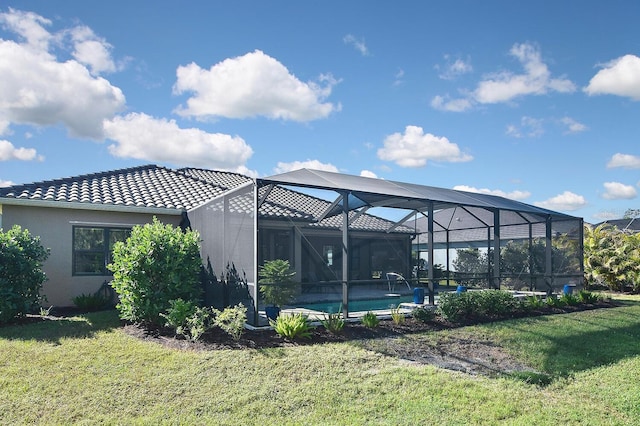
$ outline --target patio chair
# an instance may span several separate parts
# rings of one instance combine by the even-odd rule
[[[400,281],[404,282],[407,286],[409,290],[411,290],[411,286],[407,280],[400,274],[392,272],[387,272],[386,275],[388,283],[389,288],[389,292],[395,291],[395,284]]]

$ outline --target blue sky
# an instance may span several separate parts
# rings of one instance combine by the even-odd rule
[[[400,1],[392,2],[346,1],[300,2],[288,1],[94,2],[10,1],[0,7],[0,185],[18,184],[153,163],[174,168],[189,166],[236,171],[254,176],[267,176],[303,167],[500,195],[578,216],[591,223],[620,216],[629,208],[637,208],[640,188],[640,3],[635,1],[534,1]]]

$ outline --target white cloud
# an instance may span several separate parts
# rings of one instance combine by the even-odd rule
[[[563,193],[544,201],[533,203],[539,207],[554,210],[573,211],[585,207],[587,203],[584,197],[568,191],[563,192]]]
[[[370,54],[365,42],[364,38],[358,40],[353,34],[347,34],[343,39],[344,43],[352,46],[361,53],[362,56],[369,56]]]
[[[631,199],[636,198],[637,194],[636,190],[633,186],[624,184],[617,182],[605,182],[603,185],[606,191],[602,194],[602,198],[610,200],[625,199]]]
[[[538,119],[531,117],[523,116],[520,122],[520,126],[518,126],[511,124],[507,126],[506,134],[509,136],[515,137],[517,138],[528,137],[532,138],[539,137],[544,134],[543,121],[542,119]]]
[[[470,57],[465,60],[458,58],[453,61],[450,55],[445,55],[444,58],[447,63],[443,66],[437,65],[435,69],[442,70],[442,71],[439,75],[440,78],[446,80],[452,80],[459,76],[472,72],[473,68],[471,64]]]
[[[51,21],[40,16],[32,12],[25,12],[9,8],[9,11],[5,13],[0,13],[0,25],[12,32],[16,34],[26,42],[22,45],[30,49],[42,51],[47,51],[49,47],[49,43],[54,37],[43,27],[51,25]]]
[[[477,188],[469,186],[463,185],[458,185],[453,188],[455,190],[477,193],[492,195],[498,196],[515,200],[523,200],[531,196],[530,192],[524,191],[515,191],[507,192],[500,190],[492,190],[485,188]]]
[[[378,177],[374,172],[367,170],[363,170],[360,172],[360,176],[363,177],[374,178],[378,178]]]
[[[131,113],[123,117],[118,117],[104,122],[105,136],[117,143],[109,146],[109,150],[111,154],[118,157],[139,159],[153,161],[166,162],[182,166],[192,166],[235,171],[246,170],[244,163],[253,155],[253,150],[238,136],[233,137],[229,135],[208,133],[196,128],[183,129],[178,127],[174,120],[158,119],[142,113]]]
[[[39,126],[48,126],[62,123],[72,136],[102,140],[102,121],[111,117],[124,108],[125,98],[120,89],[113,86],[105,79],[92,76],[87,68],[76,60],[60,61],[47,50],[49,39],[54,37],[39,24],[50,22],[35,14],[12,11],[0,15],[0,22],[26,39],[26,44],[0,38],[0,120],[5,131],[10,123],[27,124]]]
[[[30,161],[36,159],[42,160],[44,158],[37,155],[36,149],[30,148],[16,148],[11,142],[4,140],[0,140],[0,161],[16,160],[25,161]]]
[[[14,185],[14,182],[12,181],[0,180],[0,187],[8,187]]]
[[[584,131],[587,130],[587,126],[569,117],[564,117],[559,121],[567,127],[567,129],[564,133],[579,133]]]
[[[318,160],[308,160],[304,161],[296,161],[288,163],[282,162],[278,162],[277,166],[274,170],[275,173],[284,173],[304,168],[309,169],[319,170],[331,172],[338,172],[338,168],[330,163],[323,163]]]
[[[383,148],[378,149],[377,154],[381,160],[390,161],[394,162],[402,167],[422,167],[426,165],[428,160],[440,162],[463,162],[470,161],[474,158],[467,154],[461,152],[457,144],[451,142],[445,137],[438,137],[429,133],[424,133],[422,128],[417,126],[407,126],[404,133],[395,133],[386,137]]]
[[[114,72],[122,68],[117,66],[112,57],[111,53],[113,46],[100,37],[96,36],[92,30],[86,26],[79,26],[70,30],[71,37],[74,45],[73,57],[79,62],[89,67],[93,74],[99,74],[103,72]]]
[[[552,78],[548,67],[542,60],[540,51],[536,46],[526,43],[513,45],[509,53],[518,60],[524,69],[524,73],[517,74],[510,71],[497,72],[489,75],[478,83],[475,90],[458,99],[449,100],[437,95],[432,101],[432,107],[452,111],[463,111],[475,104],[489,104],[509,102],[518,97],[529,95],[542,95],[549,92],[570,93],[576,90],[574,83],[564,78]],[[455,107],[457,105],[465,105],[465,108]]]
[[[615,153],[612,157],[607,164],[607,168],[616,168],[620,167],[628,169],[636,169],[640,168],[640,156],[636,156],[627,154]]]
[[[507,102],[517,97],[527,95],[540,95],[545,94],[549,91],[555,91],[563,93],[569,93],[575,91],[575,85],[568,79],[553,79],[546,65],[542,61],[539,49],[529,43],[514,44],[509,53],[519,61],[525,70],[525,74],[517,74],[507,71],[496,73],[479,83],[474,93],[474,97],[477,102],[484,104]]]
[[[636,100],[640,100],[640,58],[634,55],[628,54],[604,64],[604,68],[599,71],[590,81],[588,86],[583,89],[588,95],[595,95],[608,94],[626,97]]]
[[[180,106],[175,111],[182,116],[191,116],[201,119],[220,117],[235,118],[245,118],[257,116],[263,116],[273,119],[280,119],[304,122],[327,117],[333,112],[340,110],[340,105],[324,102],[337,82],[331,75],[321,75],[318,82],[305,83],[299,80],[281,63],[260,51],[256,50],[243,56],[227,59],[206,70],[194,63],[177,68],[177,80],[173,89],[175,94],[190,92],[194,94],[186,102],[186,107]]]
[[[394,86],[398,86],[404,83],[404,77],[405,73],[403,69],[399,69],[396,73],[394,77],[393,87]]]
[[[471,100],[467,98],[462,98],[452,99],[447,95],[443,96],[437,95],[432,99],[431,104],[432,108],[439,110],[454,112],[462,112],[472,108],[473,104]]]

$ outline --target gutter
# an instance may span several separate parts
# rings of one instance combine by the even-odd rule
[[[187,209],[181,208],[171,208],[149,207],[130,205],[100,204],[94,203],[68,202],[41,200],[26,199],[4,198],[0,198],[0,209],[2,205],[26,206],[33,207],[56,208],[80,210],[101,211],[148,214],[163,215],[180,215]]]

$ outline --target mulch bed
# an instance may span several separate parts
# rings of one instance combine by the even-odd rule
[[[340,334],[333,334],[321,326],[314,328],[310,338],[291,341],[278,336],[273,330],[246,330],[239,341],[234,341],[229,335],[217,328],[205,333],[199,341],[193,342],[175,334],[169,329],[151,329],[132,324],[124,324],[124,330],[127,334],[143,340],[155,342],[170,348],[186,350],[206,351],[228,349],[258,349],[310,345],[337,342],[353,342],[366,349],[370,349],[415,365],[433,365],[446,369],[474,375],[494,376],[516,372],[527,372],[539,374],[509,354],[496,343],[486,339],[472,336],[443,338],[426,341],[422,339],[403,339],[402,337],[417,333],[450,329],[470,325],[507,319],[508,318],[477,318],[458,323],[452,323],[437,317],[431,321],[424,323],[409,317],[403,323],[397,324],[390,320],[382,320],[376,328],[368,328],[358,322],[349,322]],[[511,318],[559,314],[619,306],[612,301],[602,301],[592,305],[569,306],[562,308],[554,308],[544,307],[539,310],[510,317]]]
[[[310,345],[337,342],[355,342],[361,347],[380,352],[414,364],[428,364],[471,374],[494,375],[512,372],[533,371],[515,359],[494,342],[481,338],[467,336],[436,339],[427,342],[423,339],[402,339],[416,333],[433,332],[476,324],[497,321],[512,318],[559,314],[620,306],[612,301],[601,301],[592,305],[567,306],[562,308],[543,307],[535,311],[513,315],[507,318],[470,318],[463,322],[451,323],[438,316],[431,321],[424,323],[409,317],[402,323],[398,324],[389,319],[381,320],[377,327],[369,328],[358,322],[348,322],[340,334],[333,334],[320,325],[311,331],[311,338],[303,338],[293,341],[282,338],[271,329],[253,330],[246,330],[238,341],[233,340],[230,336],[219,328],[215,328],[205,333],[200,340],[194,342],[176,334],[169,328],[151,328],[123,322],[122,326],[125,333],[139,339],[160,344],[168,348],[201,351],[257,349]],[[25,324],[44,321],[59,320],[82,313],[76,309],[65,311],[53,311],[47,316],[31,315],[16,320],[14,324]]]

